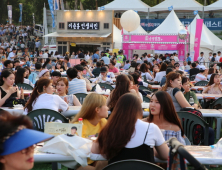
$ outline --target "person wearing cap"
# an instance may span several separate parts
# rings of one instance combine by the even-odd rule
[[[48,78],[50,78],[50,74],[48,69],[44,69],[40,71],[38,75],[39,79],[44,78],[50,79]],[[36,80],[35,87],[36,87],[39,80],[37,82]]]
[[[205,65],[204,52],[201,52],[199,58],[198,56],[198,61],[200,64],[201,65]]]
[[[200,65],[199,69],[200,71],[201,72],[197,74],[194,81],[196,82],[201,81],[207,81],[207,77],[206,73],[207,75],[207,70],[205,66],[204,65]]]
[[[106,49],[106,53],[105,53],[108,58],[110,58],[109,49]]]
[[[7,59],[13,61],[15,57],[16,58],[17,57],[16,53],[16,49],[14,48],[13,47],[12,52],[10,52]]]
[[[0,123],[1,127],[0,132],[0,141],[1,139],[0,147],[2,148],[0,152],[0,165],[1,169],[8,170],[29,170],[33,168],[34,164],[34,152],[35,144],[45,141],[52,138],[54,136],[41,132],[32,129],[33,127],[31,120],[26,116],[22,115],[18,116],[11,115],[9,112],[2,110],[0,112],[1,116],[0,117]]]
[[[102,83],[107,83],[107,82],[112,84],[113,82],[110,76],[107,75],[108,71],[107,67],[103,66],[105,67],[101,67],[100,71],[100,75],[99,76],[95,81]]]

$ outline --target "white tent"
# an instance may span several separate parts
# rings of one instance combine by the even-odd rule
[[[204,7],[204,11],[208,11],[217,10],[222,10],[222,0],[219,0],[209,5]]]
[[[105,9],[103,10],[108,10],[121,11],[134,10],[140,12],[148,12],[148,8],[150,8],[150,6],[149,6],[140,0],[115,0],[104,6]],[[101,10],[101,7],[100,8]]]
[[[124,34],[148,34],[142,27],[140,24],[139,27],[135,30],[129,33],[129,32],[124,29],[123,30]]]
[[[154,6],[149,9],[151,13],[152,12],[166,12],[168,11],[168,7],[173,6],[173,8],[176,12],[177,10],[182,11],[196,11],[194,10],[202,11],[203,9],[203,5],[202,5],[196,1],[194,0],[164,0],[164,1],[155,6]]]
[[[222,49],[222,40],[219,38],[207,28],[205,24],[203,24],[201,38],[200,48],[200,52],[205,52],[205,55],[209,53],[211,51],[216,52],[218,50]],[[194,48],[194,41],[196,30],[196,19],[200,19],[200,16],[197,14],[193,21],[191,23],[188,27],[188,30],[190,34],[190,48],[192,52]]]
[[[184,27],[180,20],[178,18],[174,11],[175,10],[172,10],[165,20],[155,29],[151,32],[148,34],[178,34],[178,32],[182,29],[184,29]]]

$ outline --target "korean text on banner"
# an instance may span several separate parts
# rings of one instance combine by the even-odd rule
[[[55,28],[55,24],[54,11],[53,4],[53,0],[48,0],[48,2],[51,14],[53,23],[52,22],[52,27]]]
[[[22,8],[23,6],[22,5],[24,4],[20,3],[19,4],[20,13],[19,22],[22,22]]]
[[[198,61],[197,60],[199,56],[200,43],[202,31],[203,21],[203,19],[197,19],[196,22],[196,32],[194,42],[194,50],[195,52],[194,57],[194,61]]]

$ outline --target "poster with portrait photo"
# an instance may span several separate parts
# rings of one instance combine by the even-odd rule
[[[82,135],[82,126],[84,125],[80,124],[74,124],[66,123],[50,122],[46,122],[45,124],[45,128],[44,132],[48,134],[50,134],[56,136],[63,134],[67,134],[71,136],[74,135],[72,136],[76,135],[81,137]]]

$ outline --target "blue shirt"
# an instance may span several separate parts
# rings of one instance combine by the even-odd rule
[[[101,60],[103,60],[106,65],[110,64],[110,59],[106,56],[102,57]]]
[[[125,64],[123,68],[124,69],[126,70],[129,69],[130,65],[129,63],[127,64]]]
[[[95,53],[95,54],[92,55],[92,61],[95,59],[99,60],[97,59],[99,59],[99,55]]]
[[[30,61],[27,61],[25,65],[23,65],[23,68],[27,66],[30,67],[31,66]]]
[[[69,80],[68,95],[72,94],[81,93],[87,93],[86,86],[86,81],[82,79],[75,78],[73,79],[70,81]]]
[[[186,62],[190,61],[191,63],[191,57],[189,55],[186,60]]]

